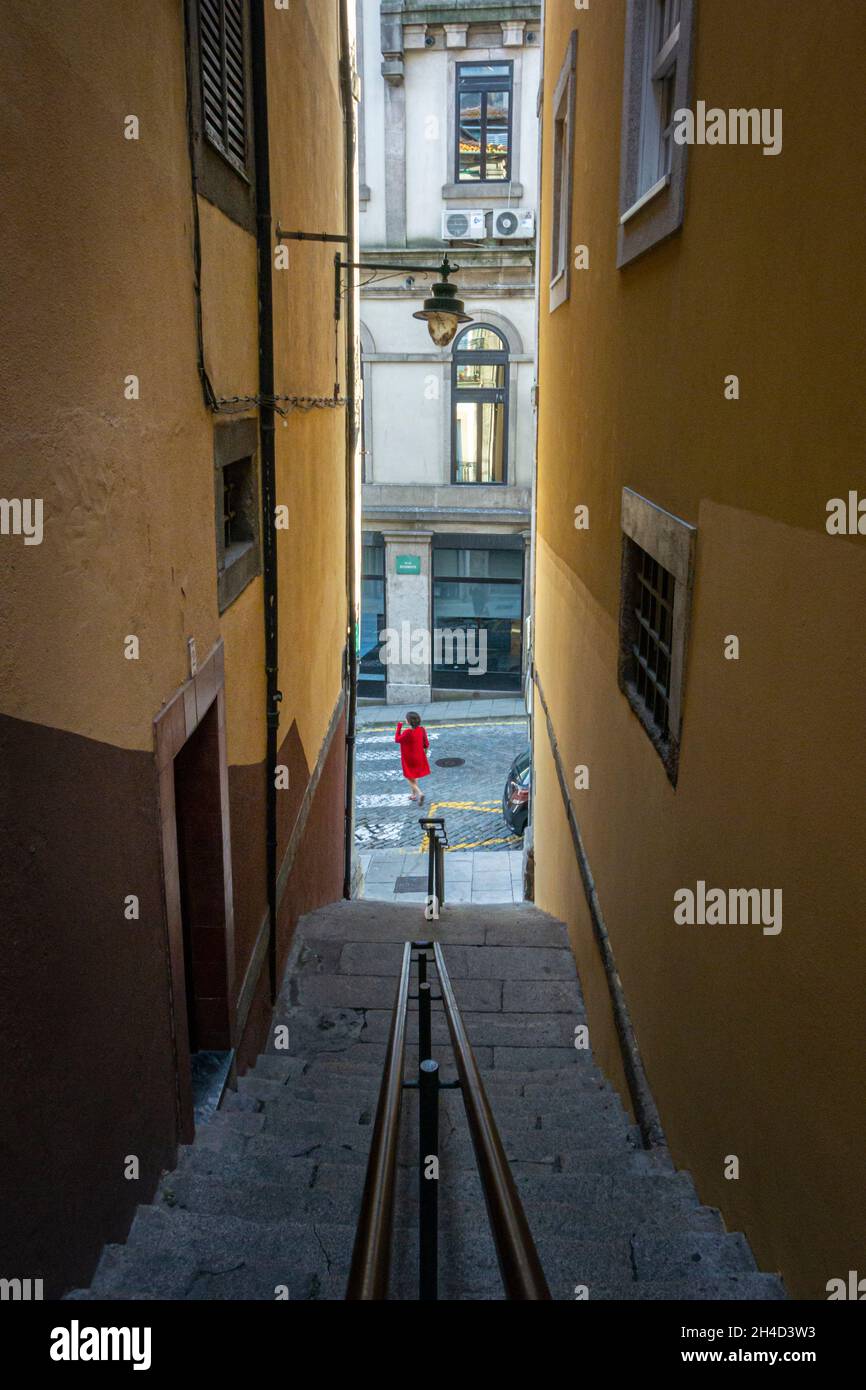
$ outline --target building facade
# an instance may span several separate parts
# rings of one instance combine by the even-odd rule
[[[520,691],[524,674],[534,433],[534,260],[538,147],[537,101],[541,42],[539,0],[471,0],[447,5],[409,0],[358,0],[359,59],[363,74],[360,134],[360,236],[363,259],[361,325],[363,385],[363,538],[360,697],[412,704],[457,691],[464,695]],[[453,277],[469,318],[446,347],[435,347],[424,323],[414,320],[436,277],[416,268],[438,266],[445,254],[460,267]]]
[[[833,34],[808,4],[634,0],[576,6],[569,0],[546,0],[540,277],[534,784],[536,902],[569,923],[596,1053],[623,1086],[615,995],[620,984],[675,1161],[693,1172],[701,1197],[747,1235],[763,1269],[781,1270],[794,1297],[826,1298],[827,1283],[862,1263],[863,1009],[864,666],[862,620],[866,598],[862,474],[863,392],[853,353],[862,314],[852,287],[863,271],[854,229],[862,218],[863,176],[849,143],[866,35],[862,5],[833,5]],[[609,945],[619,974],[612,987],[601,962]],[[814,121],[813,91],[823,92],[822,121]],[[810,55],[805,84],[795,54]]]
[[[335,317],[333,248],[281,239],[281,227],[341,235],[343,258],[354,259],[354,10],[338,1],[106,0],[48,8],[14,0],[7,7],[2,111],[10,159],[4,162],[4,308],[10,324],[3,418],[2,769],[8,800],[0,989],[7,1099],[3,1137],[3,1274],[44,1278],[47,1297],[86,1279],[105,1240],[118,1240],[232,1070],[243,1071],[268,1036],[274,978],[279,978],[298,915],[343,893],[347,705],[353,619],[354,387],[353,294]],[[45,202],[62,211],[56,255],[45,256]],[[308,178],[313,144],[321,178]]]

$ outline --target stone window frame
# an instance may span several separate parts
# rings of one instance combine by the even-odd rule
[[[205,133],[201,85],[201,68],[199,22],[200,0],[186,0],[187,91],[191,150],[195,190],[248,232],[256,234],[255,174],[252,48],[253,44],[250,7],[243,4],[246,125],[247,134],[246,167],[243,173],[218,150]]]
[[[442,197],[447,200],[469,202],[482,206],[522,199],[525,190],[519,179],[523,73],[523,56],[512,48],[499,47],[477,48],[468,42],[465,49],[448,51],[447,76],[447,181],[442,187]],[[457,143],[457,67],[467,62],[474,63],[512,63],[511,112],[512,145],[511,150],[511,177],[510,181],[466,183],[457,181],[456,155]]]
[[[447,480],[452,486],[469,489],[481,486],[502,487],[509,485],[509,474],[513,467],[510,453],[511,437],[511,417],[518,412],[512,409],[511,378],[511,366],[508,340],[501,328],[489,322],[483,316],[463,327],[455,339],[451,351],[451,379],[449,397],[450,425],[450,472]],[[480,389],[457,392],[457,372],[461,361],[469,351],[459,346],[470,332],[479,329],[488,329],[497,336],[502,344],[502,350],[491,350],[489,357],[483,359],[504,366],[501,408],[503,412],[503,475],[501,480],[462,482],[455,477],[458,433],[457,407],[462,399],[478,402],[480,395]]]
[[[493,328],[505,340],[508,357],[508,394],[514,407],[508,411],[507,465],[503,484],[489,484],[493,487],[516,486],[519,404],[519,362],[530,360],[526,355],[522,337],[514,323],[503,315],[483,306],[473,311],[474,323]],[[431,355],[429,361],[441,363],[442,381],[442,457],[445,465],[442,484],[463,487],[468,485],[452,484],[452,457],[453,443],[452,420],[453,411],[452,396],[454,342],[439,354]],[[475,487],[486,485],[473,484],[468,486]]]
[[[513,94],[515,70],[515,62],[512,57],[497,64],[488,61],[487,66],[507,69],[509,75],[500,79],[503,84],[507,81],[507,86],[499,85],[494,78],[466,77],[468,83],[478,82],[477,89],[472,86],[461,89],[461,70],[475,66],[485,66],[470,58],[458,59],[455,69],[455,88],[454,141],[452,152],[454,182],[464,188],[468,186],[477,191],[494,187],[500,189],[513,183],[513,145],[514,103]],[[481,131],[486,131],[488,100],[492,92],[507,91],[508,101],[507,154],[506,163],[509,177],[505,179],[484,177],[476,179],[461,179],[460,174],[460,161],[459,120],[460,98],[464,90],[477,90],[480,99],[479,103]],[[488,147],[479,134],[479,161],[482,168],[487,169]]]
[[[371,197],[371,190],[366,180],[366,153],[367,149],[366,128],[366,105],[364,89],[364,0],[355,0],[356,14],[356,65],[360,80],[360,96],[357,112],[357,135],[359,182],[359,203],[368,204]]]
[[[261,499],[258,454],[258,422],[252,418],[214,425],[214,486],[218,605],[220,614],[225,612],[254,578],[262,572],[261,534]],[[245,460],[250,460],[251,491],[244,511],[253,535],[227,565],[225,547],[223,505],[223,475],[226,467]]]
[[[570,298],[574,151],[576,108],[577,30],[573,30],[569,38],[553,97],[552,114],[554,148],[552,162],[552,177],[549,312],[553,312]]]
[[[363,421],[361,459],[361,470],[362,484],[374,481],[373,475],[374,439],[373,382],[372,361],[376,353],[376,346],[372,334],[365,322],[359,321],[359,332],[361,356],[362,406]]]
[[[652,75],[649,68],[649,24],[660,0],[628,0],[624,63],[617,268],[622,268],[677,232],[684,222],[688,147],[672,142],[670,171],[648,188],[641,189],[640,179]],[[680,0],[680,14],[676,44],[676,61],[672,105],[674,111],[688,107],[691,99],[695,19],[695,0]]]
[[[622,545],[618,675],[619,687],[659,755],[672,785],[676,786],[681,743],[687,649],[694,584],[697,528],[629,488],[623,487],[621,513]],[[664,737],[649,717],[646,706],[630,679],[632,656],[630,606],[634,589],[635,547],[640,547],[674,577],[673,628],[671,643],[671,669],[668,703],[668,734]]]

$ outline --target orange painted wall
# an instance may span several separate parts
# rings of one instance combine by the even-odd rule
[[[680,233],[621,271],[616,265],[625,3],[594,4],[579,13],[569,0],[547,0],[541,281],[549,279],[552,98],[569,35],[578,29],[572,240],[590,248],[590,269],[572,272],[570,300],[551,315],[541,302],[536,659],[566,767],[590,766],[590,790],[571,792],[648,1072],[676,1160],[693,1171],[703,1200],[721,1207],[731,1229],[745,1229],[763,1269],[781,1270],[795,1295],[823,1298],[826,1281],[862,1264],[864,1111],[861,1103],[864,1048],[863,832],[865,540],[826,535],[826,501],[862,484],[863,395],[856,349],[861,333],[862,123],[851,118],[861,104],[866,14],[857,2],[818,7],[773,1],[698,4],[693,92],[712,105],[783,108],[784,152],[774,160],[749,147],[703,147],[690,150],[685,223]],[[622,487],[631,488],[698,527],[697,568],[687,662],[680,775],[676,790],[617,685]],[[543,747],[537,757],[535,815],[538,902],[568,921],[579,962],[594,950],[552,759]],[[765,938],[758,927],[680,927],[673,922],[673,893],[700,880],[719,886],[783,888],[782,934]],[[596,1049],[620,1082],[605,990],[597,971],[587,966]],[[727,374],[740,376],[741,400],[723,399]],[[740,662],[722,656],[727,634],[740,637]],[[573,529],[577,504],[590,506],[590,530]],[[739,1181],[722,1176],[728,1154],[741,1158]]]

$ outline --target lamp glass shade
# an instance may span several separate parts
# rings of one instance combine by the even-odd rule
[[[447,312],[432,312],[427,317],[427,323],[430,336],[436,346],[441,348],[447,346],[453,339],[457,331],[460,320],[456,314]]]

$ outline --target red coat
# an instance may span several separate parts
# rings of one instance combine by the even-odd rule
[[[430,745],[423,726],[403,728],[402,721],[396,727],[395,742],[400,743],[402,767],[404,777],[413,780],[429,775],[430,770],[425,751]]]

